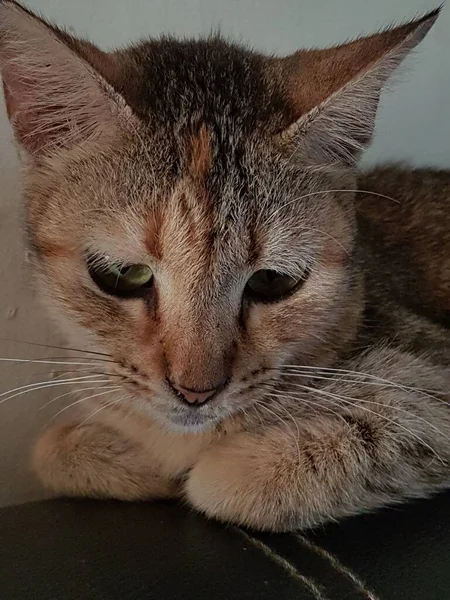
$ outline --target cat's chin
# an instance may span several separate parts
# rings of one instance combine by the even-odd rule
[[[189,433],[202,433],[215,427],[224,418],[219,416],[213,417],[210,415],[205,415],[199,412],[187,410],[186,411],[163,413],[159,411],[152,411],[153,416],[156,416],[157,420],[172,432],[184,434]]]
[[[182,417],[175,417],[166,418],[166,424],[173,432],[180,433],[201,433],[211,429],[221,420],[197,416],[195,413],[191,415],[188,414]]]

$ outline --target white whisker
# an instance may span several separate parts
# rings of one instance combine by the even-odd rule
[[[419,441],[422,445],[432,452],[441,463],[445,465],[445,462],[433,448],[416,433],[394,420],[381,413],[372,410],[359,404],[357,399],[345,396],[335,394],[325,390],[312,388],[308,386],[303,386],[306,391],[327,397],[335,401],[335,405],[346,404],[354,408],[359,409],[374,415],[379,418],[383,419],[397,428],[402,430]]]
[[[40,382],[19,387],[0,394],[0,397],[8,394],[12,394],[0,400],[0,405],[18,396],[44,389],[60,386],[71,385],[74,383],[84,383],[88,384],[99,383],[110,383],[109,379],[91,380],[79,381],[84,378],[75,378],[68,380],[62,380],[57,382],[53,381],[47,382]]]
[[[94,370],[94,367],[89,367],[81,369],[78,368],[73,370],[57,371],[52,371],[49,375],[53,376],[54,374],[53,380],[55,381],[59,380],[63,376],[75,373],[90,373],[93,375],[104,376],[117,377],[121,377],[121,375],[114,373],[110,373],[99,371]]]
[[[267,226],[273,220],[275,216],[289,206],[306,198],[321,195],[335,193],[344,193],[367,194],[386,199],[390,200],[397,203],[400,203],[400,201],[394,198],[381,193],[371,191],[367,190],[353,189],[327,189],[306,193],[291,200],[280,207],[278,207],[275,211],[271,213],[268,219],[262,223],[262,226]]]
[[[96,397],[100,396],[117,391],[121,389],[120,387],[116,386],[117,387],[98,388],[96,389],[101,389],[105,390],[105,391],[90,395],[90,396],[79,399],[73,402],[67,406],[57,412],[50,420],[50,422],[57,418],[61,414],[67,410],[68,410],[74,406],[87,401]]]
[[[52,345],[27,341],[10,339],[2,337],[0,337],[1,342],[2,341],[24,345],[47,348],[52,349],[65,350],[73,352],[77,352],[96,355],[109,357],[110,355],[105,353],[89,350],[84,349],[74,348],[63,346]]]
[[[89,375],[85,375],[77,377],[73,377],[55,381],[54,379],[45,380],[20,386],[6,391],[0,394],[0,398],[20,390],[36,386],[37,385],[44,385],[59,384],[65,382],[76,382],[93,378],[99,376],[96,374],[91,374]]]
[[[411,411],[393,404],[386,405],[382,403],[358,397],[359,398],[351,398],[357,403],[362,402],[360,403],[370,404],[403,413],[416,420],[422,422],[431,428],[437,433],[449,441],[450,441],[450,437],[444,434],[440,429],[423,417],[412,412]],[[304,390],[307,387],[312,390],[317,388],[310,388],[307,386],[301,384],[289,383],[289,386],[293,386]],[[374,383],[364,382],[360,385],[384,385]],[[286,395],[291,398],[296,398],[294,396],[287,394]],[[339,378],[339,382],[347,381]],[[323,391],[327,391],[327,393],[332,393],[327,390],[321,390]],[[340,393],[335,395],[341,397]],[[346,396],[341,396],[344,398],[349,398]],[[326,380],[328,378],[322,378]]]
[[[314,408],[318,408],[321,412],[326,411],[334,415],[347,424],[343,415],[332,409],[328,406],[321,403],[310,398],[301,397],[290,394],[286,394],[282,392],[269,392],[267,395],[272,399],[277,399],[279,403],[279,401],[286,399],[299,400],[303,403],[313,407]]]
[[[327,376],[327,374],[319,375],[308,373],[288,373],[288,376],[306,378],[334,382],[355,384],[356,383],[362,385],[373,386],[381,389],[386,388],[394,388],[403,391],[420,393],[435,400],[435,397],[427,393],[431,390],[424,390],[420,388],[415,388],[398,384],[394,382],[382,381],[367,381],[364,379],[364,375],[360,378],[346,378],[342,375],[335,377],[331,374]],[[293,383],[289,383],[289,385],[297,385]]]
[[[282,365],[278,370],[283,371],[286,367],[286,370],[282,374],[286,373],[290,376],[306,376],[304,375],[316,378],[313,372],[320,372],[320,375],[332,375],[339,374],[362,378],[369,378],[375,381],[394,387],[403,391],[411,391],[421,393],[429,398],[436,399],[432,394],[443,394],[439,390],[435,390],[424,388],[418,388],[392,381],[369,373],[345,369],[326,367],[320,367],[297,365]],[[334,381],[344,381],[339,378],[335,378]]]
[[[87,422],[93,417],[100,412],[105,409],[109,408],[109,407],[117,404],[123,400],[123,397],[119,397],[118,399],[114,400],[113,401],[101,406],[101,407],[92,413],[83,421],[77,426],[77,429],[81,428]]]
[[[44,409],[49,405],[59,400],[72,394],[76,394],[82,392],[94,390],[98,389],[98,385],[94,387],[86,388],[79,388],[71,390],[52,399],[47,402],[42,406],[38,409],[39,411]]]
[[[299,442],[300,438],[300,432],[298,424],[292,416],[287,410],[283,408],[291,421],[292,421],[295,427],[297,432],[297,437],[292,430],[290,424],[285,422],[282,418],[270,409],[264,404],[260,401],[255,403],[257,406],[266,410],[273,416],[279,420],[282,424],[286,424],[291,430],[293,434],[293,437],[296,444],[298,458],[300,462],[301,455]],[[281,404],[279,407],[282,408]]]
[[[39,364],[67,365],[84,366],[88,364],[96,364],[90,360],[90,363],[88,358],[85,359],[77,357],[72,361],[58,361],[43,359],[32,359],[14,358],[10,358],[0,357],[0,362],[24,363]],[[75,362],[74,361],[85,360],[85,362]],[[104,362],[115,362],[113,361],[101,361]],[[97,364],[101,364],[101,362]]]

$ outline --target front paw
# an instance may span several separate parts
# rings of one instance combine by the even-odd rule
[[[185,494],[189,502],[198,510],[207,516],[223,521],[262,530],[283,531],[294,529],[299,526],[299,463],[296,443],[287,447],[285,455],[280,450],[279,440],[243,433],[239,433],[209,449],[191,471],[185,485]]]
[[[141,448],[134,442],[125,438],[117,430],[98,424],[82,425],[58,426],[47,430],[37,443],[32,456],[33,468],[44,485],[59,495],[100,498],[111,498],[128,501],[161,498],[174,498],[180,494],[177,483],[161,478],[152,467],[150,458],[144,454]]]

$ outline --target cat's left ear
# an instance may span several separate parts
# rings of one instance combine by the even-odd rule
[[[37,155],[61,148],[67,148],[86,141],[102,141],[114,135],[121,118],[126,119],[129,110],[124,101],[100,72],[99,67],[112,74],[114,58],[89,43],[77,39],[47,23],[14,1],[0,0],[0,69],[3,81],[7,111],[18,141],[32,155]]]
[[[438,8],[420,19],[395,28],[339,46],[323,50],[300,51],[286,58],[273,60],[272,64],[278,77],[282,76],[282,84],[290,99],[294,115],[294,123],[281,134],[282,142],[297,147],[303,158],[322,163],[337,162],[354,163],[360,153],[368,144],[373,133],[375,118],[381,90],[393,72],[406,56],[424,37],[437,19],[439,12]]]

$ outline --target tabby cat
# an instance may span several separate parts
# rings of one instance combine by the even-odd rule
[[[434,25],[438,10],[405,25],[326,50],[301,51],[284,58],[267,56],[215,36],[192,42],[164,37],[108,53],[49,24],[11,0],[0,2],[0,61],[8,114],[24,157],[24,184],[28,229],[38,288],[74,344],[84,350],[82,381],[77,417],[46,430],[33,452],[33,464],[43,483],[58,494],[129,500],[180,497],[207,516],[260,529],[279,531],[305,527],[438,491],[450,483],[450,338],[448,330],[450,307],[450,173],[386,167],[362,176],[356,167],[361,151],[370,143],[380,91],[398,65]]]

